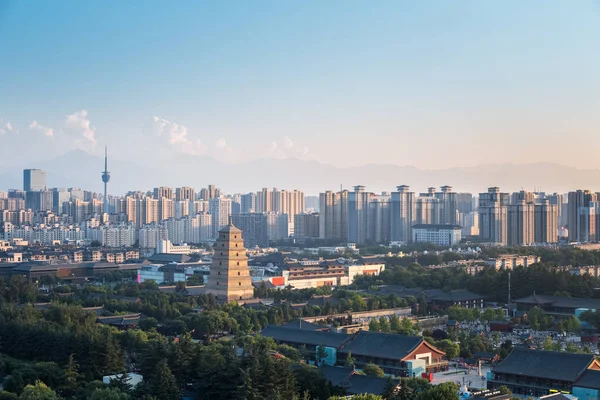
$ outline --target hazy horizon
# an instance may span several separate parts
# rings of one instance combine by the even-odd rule
[[[0,64],[0,141],[0,156],[6,166],[32,163],[79,148],[98,155],[107,144],[115,160],[150,155],[159,162],[181,155],[209,155],[229,163],[262,158],[316,160],[344,168],[375,163],[413,166],[426,170],[500,163],[553,162],[582,169],[599,168],[596,158],[600,145],[594,138],[600,127],[600,51],[600,2],[591,0],[574,3],[525,2],[357,2],[278,1],[225,3],[166,2],[123,3],[108,8],[105,3],[68,0],[57,2],[21,2],[8,0],[0,3],[0,41],[4,62]]]

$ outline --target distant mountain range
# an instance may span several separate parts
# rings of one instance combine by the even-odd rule
[[[138,157],[134,153],[130,161],[108,160],[111,174],[108,193],[121,194],[129,190],[146,190],[159,186],[191,186],[198,189],[212,183],[228,192],[244,192],[255,191],[263,187],[296,188],[313,195],[325,190],[337,190],[342,186],[349,189],[354,185],[364,185],[370,192],[394,191],[396,186],[404,184],[412,186],[414,191],[423,191],[430,186],[452,185],[454,190],[476,193],[484,191],[490,186],[499,186],[503,191],[532,190],[536,188],[549,192],[564,192],[579,188],[600,189],[600,170],[582,170],[553,163],[507,164],[491,164],[472,167],[461,167],[438,170],[424,170],[409,166],[367,164],[361,167],[341,168],[315,161],[263,159],[237,164],[225,164],[210,157],[180,156],[174,159],[155,161],[148,154]],[[78,187],[89,190],[102,191],[101,175],[104,165],[102,158],[80,151],[73,151],[50,160],[20,167],[5,167],[0,174],[0,189],[22,188],[22,168],[41,168],[47,171],[48,187]]]

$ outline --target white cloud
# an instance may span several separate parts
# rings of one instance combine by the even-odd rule
[[[307,147],[297,147],[294,143],[290,138],[286,136],[280,141],[272,141],[267,147],[266,156],[269,158],[282,159],[286,159],[294,157],[302,158],[308,155],[309,151]]]
[[[13,127],[10,122],[7,122],[5,126],[7,131],[11,132],[13,131]]]
[[[72,114],[66,116],[65,124],[68,128],[76,130],[80,132],[84,138],[88,141],[94,146],[96,145],[95,131],[95,127],[92,127],[89,119],[87,110],[83,109]]]
[[[190,139],[188,136],[188,130],[186,126],[155,116],[154,115],[152,123],[153,131],[156,136],[166,136],[170,144],[176,147],[179,152],[192,155],[200,155],[205,154],[207,150],[205,145],[198,139]]]
[[[41,125],[35,120],[34,120],[29,124],[29,129],[41,132],[46,136],[51,137],[53,137],[55,133],[53,128],[52,130],[52,128]]]
[[[224,149],[228,147],[225,139],[219,138],[221,139],[216,140],[215,145],[217,148]]]
[[[288,137],[286,136],[283,140],[283,147],[286,149],[291,149],[294,145],[293,141]]]

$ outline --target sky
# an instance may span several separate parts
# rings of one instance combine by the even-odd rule
[[[0,160],[10,166],[50,159],[76,148],[99,155],[107,145],[111,156],[121,160],[166,161],[180,155],[209,156],[230,164],[263,158],[292,158],[315,160],[343,167],[374,163],[404,165],[430,169],[497,163],[555,162],[580,168],[600,168],[600,0],[560,1],[534,0],[391,1],[315,0],[198,1],[0,0]]]

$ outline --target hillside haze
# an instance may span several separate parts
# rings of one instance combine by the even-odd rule
[[[368,164],[360,167],[342,168],[319,162],[294,159],[261,159],[238,164],[227,164],[206,156],[185,156],[162,160],[140,160],[122,161],[109,158],[109,170],[111,174],[109,193],[122,194],[129,190],[146,190],[159,186],[191,186],[198,189],[212,183],[228,192],[244,192],[255,191],[263,187],[272,187],[302,190],[309,195],[328,190],[338,190],[341,186],[350,189],[355,185],[365,185],[370,192],[394,191],[396,186],[403,184],[410,185],[415,192],[423,191],[430,186],[452,185],[455,191],[478,193],[490,186],[499,186],[504,191],[531,190],[535,188],[550,192],[564,192],[581,188],[596,190],[600,179],[600,170],[582,170],[553,163],[511,164],[494,164],[438,170],[424,170],[411,166]],[[91,155],[82,151],[73,151],[53,159],[19,167],[9,167],[0,174],[0,189],[22,188],[22,168],[40,168],[46,170],[48,187],[79,187],[87,190],[102,191],[101,173],[104,167],[103,158]]]

